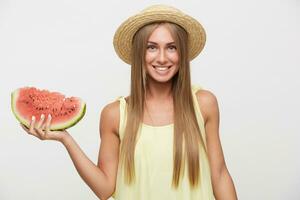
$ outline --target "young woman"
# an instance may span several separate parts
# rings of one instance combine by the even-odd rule
[[[219,136],[219,113],[217,99],[213,93],[200,87],[191,85],[189,61],[197,56],[203,48],[205,43],[205,33],[203,27],[193,18],[172,7],[161,5],[156,5],[148,8],[126,20],[118,29],[114,38],[114,46],[119,57],[131,66],[131,89],[129,97],[120,97],[115,101],[105,106],[101,113],[100,122],[100,131],[101,143],[97,165],[90,161],[67,131],[48,131],[52,116],[44,117],[36,123],[34,116],[29,129],[22,127],[29,133],[43,140],[50,139],[62,142],[66,148],[78,172],[82,178],[100,199],[106,199],[112,196],[116,199],[123,200],[180,199],[189,200],[209,200],[213,199],[222,200],[233,200],[237,199],[233,181],[226,167]]]

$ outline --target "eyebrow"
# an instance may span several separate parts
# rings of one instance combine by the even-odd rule
[[[147,42],[153,44],[158,45],[158,43],[151,41],[149,41]],[[168,45],[175,44],[175,42],[170,42],[168,43],[166,44]]]

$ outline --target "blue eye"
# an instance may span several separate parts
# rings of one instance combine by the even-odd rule
[[[167,48],[173,51],[177,50],[176,46],[175,45],[171,45]]]
[[[151,51],[152,51],[156,49],[156,46],[154,45],[147,45],[147,49]]]

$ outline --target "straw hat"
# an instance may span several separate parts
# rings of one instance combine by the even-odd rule
[[[205,31],[201,24],[195,19],[189,16],[177,9],[173,7],[164,5],[155,5],[146,8],[139,13],[129,18],[120,25],[115,34],[113,42],[115,50],[119,57],[125,62],[129,64],[131,63],[131,55],[132,39],[135,33],[142,27],[147,24],[158,21],[166,21],[178,24],[186,30],[189,35],[189,39],[188,43],[189,47],[189,59],[191,60],[195,58],[202,50],[205,45],[206,37]]]

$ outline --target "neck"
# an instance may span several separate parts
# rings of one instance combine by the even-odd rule
[[[153,82],[149,81],[147,85],[146,94],[146,100],[149,101],[155,100],[156,101],[164,101],[172,99],[173,95],[172,94],[172,83],[171,81],[166,83]]]

